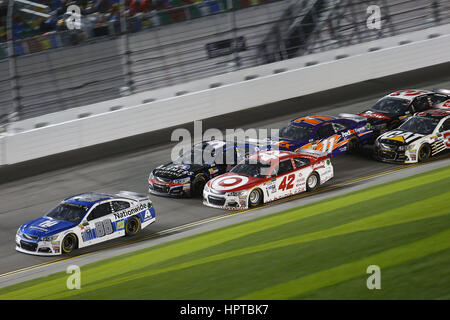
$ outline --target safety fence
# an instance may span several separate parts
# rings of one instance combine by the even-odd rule
[[[238,11],[236,2],[211,2],[206,9],[196,5],[186,6],[162,12],[150,19],[149,15],[139,18],[139,22],[128,20],[128,33],[117,33],[114,26],[108,26],[106,35],[91,38],[80,36],[79,32],[57,32],[15,42],[15,68],[11,67],[11,58],[7,59],[6,46],[0,44],[0,57],[5,57],[0,62],[0,116],[0,122],[25,119],[53,112],[90,104],[144,91],[170,86],[250,67],[341,47],[450,23],[450,8],[447,0],[422,1],[416,0],[369,1],[365,0],[281,0],[272,2],[254,1],[240,1]],[[374,5],[379,8],[380,28],[376,28],[376,11],[367,9]],[[183,10],[183,14],[173,14],[174,10]],[[216,10],[211,9],[210,4],[217,4]],[[214,83],[211,87],[219,87],[222,83]],[[176,95],[183,95],[187,92],[180,91]]]

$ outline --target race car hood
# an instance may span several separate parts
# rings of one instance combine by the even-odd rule
[[[299,148],[310,143],[308,140],[300,141],[296,141],[288,139],[286,139],[282,137],[280,137],[278,142],[273,141],[272,144],[277,146],[279,150],[294,151]]]
[[[372,110],[369,109],[359,114],[361,116],[363,116],[367,118],[369,123],[374,124],[382,123],[397,118],[394,114],[392,114],[384,112]]]
[[[20,231],[28,235],[36,237],[41,237],[50,236],[71,228],[72,228],[78,224],[76,222],[72,222],[53,219],[44,216],[26,223],[20,227]]]
[[[212,190],[220,192],[233,192],[245,190],[250,189],[257,185],[262,183],[268,179],[264,178],[257,178],[239,174],[229,172],[213,179],[208,182],[208,187]]]
[[[189,176],[191,172],[195,172],[200,170],[205,167],[201,165],[191,164],[182,164],[168,163],[168,164],[160,166],[153,170],[153,173],[156,177],[164,179],[168,179],[170,180],[183,178]]]
[[[397,130],[387,132],[379,137],[379,142],[384,143],[389,143],[394,144],[399,146],[402,145],[407,145],[412,143],[424,137],[424,135],[411,132],[403,130],[395,129]]]

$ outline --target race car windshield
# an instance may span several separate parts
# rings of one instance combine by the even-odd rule
[[[49,212],[46,216],[58,220],[60,220],[72,222],[80,222],[86,213],[87,209],[87,208],[66,203],[62,203],[57,206]]]
[[[241,163],[235,166],[231,171],[233,173],[249,176],[256,178],[265,178],[270,170],[271,164],[267,162],[259,162],[257,163]]]
[[[422,117],[413,117],[409,119],[399,127],[399,129],[414,133],[425,134],[423,135],[431,134],[436,127],[439,122],[439,119],[435,119]]]
[[[197,164],[202,165],[206,163],[209,163],[213,162],[215,157],[221,152],[221,148],[217,148],[212,145],[208,145],[207,143],[199,143],[194,145],[187,151],[174,161],[174,163],[181,164]]]
[[[384,98],[378,101],[371,109],[371,110],[375,111],[388,113],[391,114],[398,116],[404,115],[408,109],[409,102],[407,100],[401,99],[391,98],[387,97],[389,98]]]
[[[281,129],[279,133],[279,137],[282,139],[286,139],[290,140],[299,141],[308,140],[312,135],[313,131],[313,127],[307,126],[300,126],[289,124],[289,125]]]

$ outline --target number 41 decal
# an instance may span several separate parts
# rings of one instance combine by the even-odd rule
[[[293,182],[295,178],[295,174],[290,174],[289,176],[285,176],[280,184],[278,189],[283,191],[286,190],[292,189],[294,186]]]

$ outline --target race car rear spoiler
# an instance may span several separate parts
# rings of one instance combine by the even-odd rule
[[[343,119],[347,119],[352,120],[358,122],[368,121],[367,120],[367,118],[359,115],[347,113],[341,113],[337,116]]]
[[[119,192],[117,195],[117,196],[126,198],[137,201],[145,201],[149,200],[149,199],[148,195],[130,191],[119,191]]]
[[[331,156],[328,153],[317,150],[312,149],[308,149],[306,150],[302,149],[297,151],[294,153],[305,155],[307,155],[318,158],[325,157],[329,158]]]

